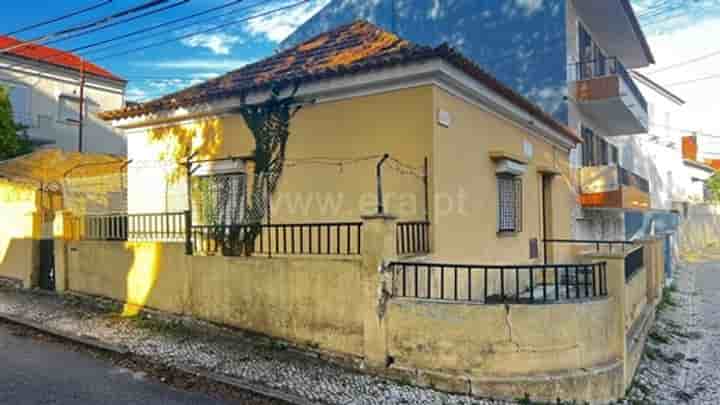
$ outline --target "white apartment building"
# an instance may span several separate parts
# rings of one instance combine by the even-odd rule
[[[83,121],[82,152],[108,153],[118,155],[125,155],[127,150],[126,141],[122,134],[95,117],[94,112],[124,107],[126,81],[97,65],[83,61],[76,55],[40,45],[24,45],[15,38],[0,35],[0,50],[8,49],[0,54],[0,86],[6,87],[9,91],[16,122],[28,127],[25,132],[32,142],[43,147],[59,148],[65,151],[80,151],[81,146],[79,124],[79,113],[82,71],[85,77],[84,91],[85,105],[85,117]]]

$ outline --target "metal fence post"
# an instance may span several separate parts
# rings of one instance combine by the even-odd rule
[[[187,255],[193,255],[192,232],[192,215],[190,210],[186,210],[184,213],[185,219],[185,249]]]

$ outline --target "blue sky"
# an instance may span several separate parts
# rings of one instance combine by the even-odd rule
[[[293,4],[300,0],[245,0],[239,4],[180,24],[154,30],[117,42],[111,48],[83,54],[89,59],[128,79],[128,98],[138,100],[153,98],[242,66],[247,63],[272,54],[278,43],[331,0],[313,0],[284,12],[239,23],[211,33],[192,37],[148,50],[114,58],[102,58],[113,53],[174,37],[186,35],[272,9]],[[719,43],[708,39],[720,37],[720,0],[632,0],[658,60],[658,65],[645,71],[651,75],[653,71],[720,49]],[[64,41],[52,45],[64,49],[70,49],[110,38],[229,3],[232,0],[191,0],[173,9],[119,26],[78,38]],[[97,3],[102,0],[65,0],[48,7],[38,7],[38,1],[12,2],[3,5],[6,32]],[[693,112],[687,120],[694,128],[707,126],[703,121],[714,115],[707,108],[720,108],[719,102],[709,98],[708,88],[720,88],[720,79],[679,85],[672,88],[688,100]],[[672,69],[652,76],[662,84],[672,84],[720,73],[720,56],[679,69]],[[146,0],[114,0],[112,4],[63,22],[19,34],[21,39],[30,39],[76,23],[83,23],[142,3]],[[720,123],[707,122],[709,129],[720,133]],[[506,0],[542,5],[543,0]]]
[[[165,93],[240,67],[247,63],[271,54],[279,42],[324,5],[329,0],[312,0],[283,12],[243,22],[209,33],[188,38],[165,45],[122,56],[103,58],[112,54],[175,37],[180,37],[274,9],[298,3],[298,0],[245,0],[235,5],[180,23],[139,34],[113,43],[114,47],[104,49],[96,48],[86,53],[77,52],[90,60],[129,80],[128,99],[139,100],[156,97]],[[51,45],[66,50],[75,48],[153,26],[228,3],[232,0],[189,0],[187,3],[163,12],[87,35],[59,42]],[[38,1],[12,2],[3,5],[4,22],[2,30],[8,32],[102,2],[102,0],[65,0],[61,2],[53,2],[53,7],[38,7]],[[92,21],[145,2],[147,0],[114,0],[111,4],[62,22],[18,34],[20,38],[27,40],[74,25]],[[171,0],[168,4],[180,1]]]

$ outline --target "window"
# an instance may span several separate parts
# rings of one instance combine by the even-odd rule
[[[584,167],[600,166],[607,165],[614,163],[617,165],[619,157],[619,152],[617,147],[608,143],[607,141],[600,136],[595,135],[593,130],[583,125],[581,129],[582,139],[583,137],[582,156],[582,163]]]
[[[498,192],[498,233],[514,233],[521,232],[522,228],[522,179],[517,176],[503,174],[497,176]]]
[[[31,93],[30,88],[23,85],[12,83],[0,83],[4,87],[8,90],[10,101],[13,111],[13,118],[16,123],[26,126],[32,126],[33,121],[30,109]]]
[[[73,95],[61,95],[59,98],[59,111],[58,120],[63,123],[77,123],[79,119],[80,103],[80,98]],[[84,117],[87,117],[88,115],[98,111],[99,105],[91,99],[86,98],[84,109],[85,109]]]

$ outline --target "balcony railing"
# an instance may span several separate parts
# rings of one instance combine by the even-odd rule
[[[191,229],[191,242],[192,252],[196,254],[209,255],[239,256],[248,254],[275,255],[361,255],[362,222],[318,223],[274,224],[240,225],[193,225]]]
[[[397,233],[396,250],[399,255],[420,254],[430,253],[430,223],[426,221],[417,221],[415,222],[401,222],[397,224]]]
[[[599,59],[588,61],[584,61],[574,64],[574,81],[591,79],[612,76],[617,76],[621,77],[623,81],[634,97],[641,106],[644,111],[648,111],[648,105],[647,101],[623,64],[615,57]]]
[[[644,267],[644,247],[641,246],[637,249],[629,254],[625,258],[625,275],[626,281],[631,280],[635,274]]]
[[[170,213],[124,214],[90,215],[84,217],[84,226],[83,239],[88,240],[133,241],[181,241],[185,239],[185,213],[181,212]]]
[[[567,300],[590,299],[608,296],[606,262],[588,264],[526,265],[480,265],[410,262],[393,262],[389,265],[393,273],[393,295],[397,297],[491,304],[542,304]]]
[[[639,175],[620,166],[611,166],[606,165],[602,166],[585,166],[580,169],[581,175],[581,187],[585,190],[592,189],[593,192],[614,190],[619,186],[632,186],[646,193],[650,193],[650,185],[648,180]]]

